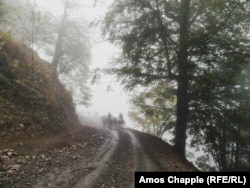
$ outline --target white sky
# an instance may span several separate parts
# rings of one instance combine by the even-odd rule
[[[110,112],[117,117],[120,112],[123,113],[125,121],[127,122],[127,126],[131,126],[131,122],[128,117],[127,114],[129,110],[128,96],[124,92],[118,84],[112,85],[113,92],[107,92],[107,83],[103,83],[91,86],[92,94],[91,107],[88,108],[84,107],[77,107],[77,111],[85,115],[104,115]],[[92,44],[92,57],[91,68],[97,68],[97,67],[101,68],[106,66],[115,52],[115,47],[107,42],[103,42],[100,36],[100,31],[94,31],[96,33],[93,39],[97,42]],[[104,14],[108,3],[109,3],[113,0],[106,0],[100,5],[93,8],[94,0],[78,0],[83,5],[80,12],[83,14],[83,19],[90,21],[95,18]],[[61,15],[63,8],[61,0],[34,0],[38,6],[52,13],[56,16],[57,15]],[[106,78],[108,82],[111,79]],[[98,1],[101,2],[101,0]]]

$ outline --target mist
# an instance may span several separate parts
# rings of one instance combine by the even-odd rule
[[[48,1],[36,0],[39,7],[29,6],[20,8],[23,24],[17,23],[19,19],[14,17],[17,15],[10,15],[9,27],[13,29],[11,34],[36,51],[44,44],[47,48],[36,52],[44,59],[52,64],[53,77],[58,76],[73,99],[78,117],[82,124],[102,129],[101,117],[110,113],[115,116],[122,112],[127,126],[135,128],[135,123],[130,120],[129,114],[136,123],[145,127],[149,133],[159,136],[152,125],[161,126],[163,133],[173,128],[174,145],[184,157],[186,144],[191,138],[192,145],[205,151],[208,155],[212,155],[215,160],[221,157],[221,161],[229,161],[226,157],[237,163],[246,160],[238,161],[240,152],[247,148],[249,140],[244,132],[249,132],[248,124],[249,120],[249,70],[248,29],[248,16],[249,4],[242,1],[237,4],[242,6],[237,14],[233,11],[227,18],[228,22],[220,24],[225,15],[221,14],[221,7],[209,0],[203,8],[208,11],[198,11],[198,5],[191,1],[174,1],[166,6],[166,1],[159,1],[163,6],[153,5],[155,9],[148,10],[142,2],[126,4],[126,1],[119,1],[124,9],[120,10],[120,5],[114,3],[108,14],[109,18],[104,29],[111,38],[119,41],[121,50],[102,38],[99,26],[90,23],[103,17],[109,2],[97,1],[99,6],[93,6],[95,2],[82,2],[77,6],[66,1]],[[116,78],[121,76],[124,81],[122,86],[134,88],[138,85],[142,86],[142,92],[133,93],[133,108],[130,104],[131,99]],[[183,18],[183,23],[190,21],[190,26],[177,22],[175,14],[182,11],[171,12],[180,8],[178,3],[191,10],[196,10],[200,15],[196,16],[186,11],[178,16]],[[112,76],[103,73],[103,69],[109,67],[116,56],[120,57],[119,61],[114,63]],[[220,1],[230,13],[234,9],[231,4]],[[50,11],[43,18],[36,10]],[[217,144],[221,144],[222,149],[217,151]],[[156,11],[162,16],[154,18]],[[189,21],[189,16],[194,16],[195,20]],[[227,170],[226,164],[222,164],[221,168]],[[32,14],[26,14],[25,10],[29,10]],[[98,79],[92,82],[95,75]],[[242,140],[246,141],[246,145],[242,144]],[[215,12],[210,12],[214,6]],[[202,157],[202,163],[207,160]],[[119,53],[122,49],[124,56]],[[212,28],[217,28],[216,33]],[[168,16],[163,12],[169,12]],[[215,18],[211,23],[211,18]],[[174,104],[169,106],[169,102]],[[118,16],[113,19],[114,15]]]
[[[88,119],[88,123],[84,123],[89,125],[92,120],[90,119],[95,119],[95,116],[101,116],[105,115],[109,112],[116,116],[120,113],[124,114],[124,118],[125,118],[128,126],[132,126],[132,122],[128,116],[128,112],[130,108],[129,99],[128,95],[124,91],[121,85],[117,82],[115,78],[107,75],[102,75],[100,83],[91,84],[91,74],[87,83],[91,97],[88,106],[79,104],[79,102],[75,102],[76,106],[76,110],[79,117],[85,117],[79,119]],[[98,27],[94,27],[90,26],[88,29],[90,44],[91,42],[91,62],[89,67],[91,72],[96,69],[102,69],[108,67],[111,61],[115,54],[118,50],[115,46],[104,40],[101,35],[101,32]],[[103,16],[107,10],[106,11],[107,6],[113,1],[106,1],[101,3],[101,6],[94,6],[94,3],[91,1],[84,1],[86,2],[81,2],[80,6],[74,13],[76,18],[83,18],[83,22],[89,23]],[[63,5],[60,0],[47,1],[41,0],[37,0],[33,2],[35,2],[42,10],[47,11],[52,14],[56,17],[61,17],[63,10]],[[76,101],[81,100],[81,96],[79,96],[79,92],[72,90],[73,94]],[[47,57],[42,51],[40,54],[45,60],[51,62],[51,58]],[[93,121],[94,125],[98,124],[98,121]]]

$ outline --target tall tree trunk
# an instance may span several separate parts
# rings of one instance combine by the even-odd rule
[[[66,27],[67,14],[69,6],[69,1],[65,1],[64,6],[64,11],[63,16],[60,27],[58,31],[58,34],[55,46],[54,54],[52,62],[53,73],[52,74],[53,79],[55,79],[57,76],[57,72],[58,66],[60,62],[60,59],[63,54],[62,43],[63,45],[63,37]]]
[[[180,154],[185,157],[186,135],[187,124],[188,118],[188,105],[189,101],[188,96],[188,84],[189,80],[188,75],[188,41],[189,33],[188,35],[189,20],[190,0],[182,0],[181,2],[180,15],[179,26],[180,24],[180,33],[179,31],[180,37],[179,45],[178,62],[178,69],[179,73],[177,81],[178,85],[177,92],[177,117],[176,128],[175,143],[175,147],[177,151]]]
[[[240,144],[239,142],[235,142],[236,146],[235,155],[235,162],[234,169],[235,171],[239,171],[240,159]],[[241,129],[240,125],[238,125],[237,134],[237,139],[240,139],[241,135]]]
[[[220,131],[221,131],[220,136],[220,143],[219,145],[220,149],[219,153],[221,162],[221,171],[227,171],[229,170],[228,166],[229,168],[230,161],[227,161],[227,156],[226,156],[227,154],[226,149],[227,151],[226,146],[226,129],[224,124],[222,124],[222,127]],[[223,123],[222,121],[221,123]]]

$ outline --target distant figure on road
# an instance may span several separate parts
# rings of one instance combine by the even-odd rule
[[[106,128],[111,129],[112,123],[112,116],[110,112],[109,111],[108,115],[104,116],[102,116],[101,120],[102,118],[102,121],[103,127]]]
[[[123,114],[121,113],[119,113],[118,122],[118,127],[121,128],[124,126],[125,122],[123,118]]]
[[[107,116],[102,116],[102,123],[104,128],[113,129],[118,129],[123,128],[123,127],[125,123],[124,119],[123,118],[123,114],[121,113],[120,112],[118,117],[116,117],[112,116],[110,112],[109,112]]]
[[[107,120],[108,128],[111,129],[112,123],[112,116],[110,112],[109,111],[107,118]]]

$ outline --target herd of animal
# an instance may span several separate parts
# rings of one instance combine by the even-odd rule
[[[102,124],[105,129],[120,129],[124,127],[125,123],[124,118],[123,120],[123,115],[120,113],[118,117],[116,117],[112,115],[111,116],[111,112],[110,114],[109,112],[107,116],[102,116]]]

